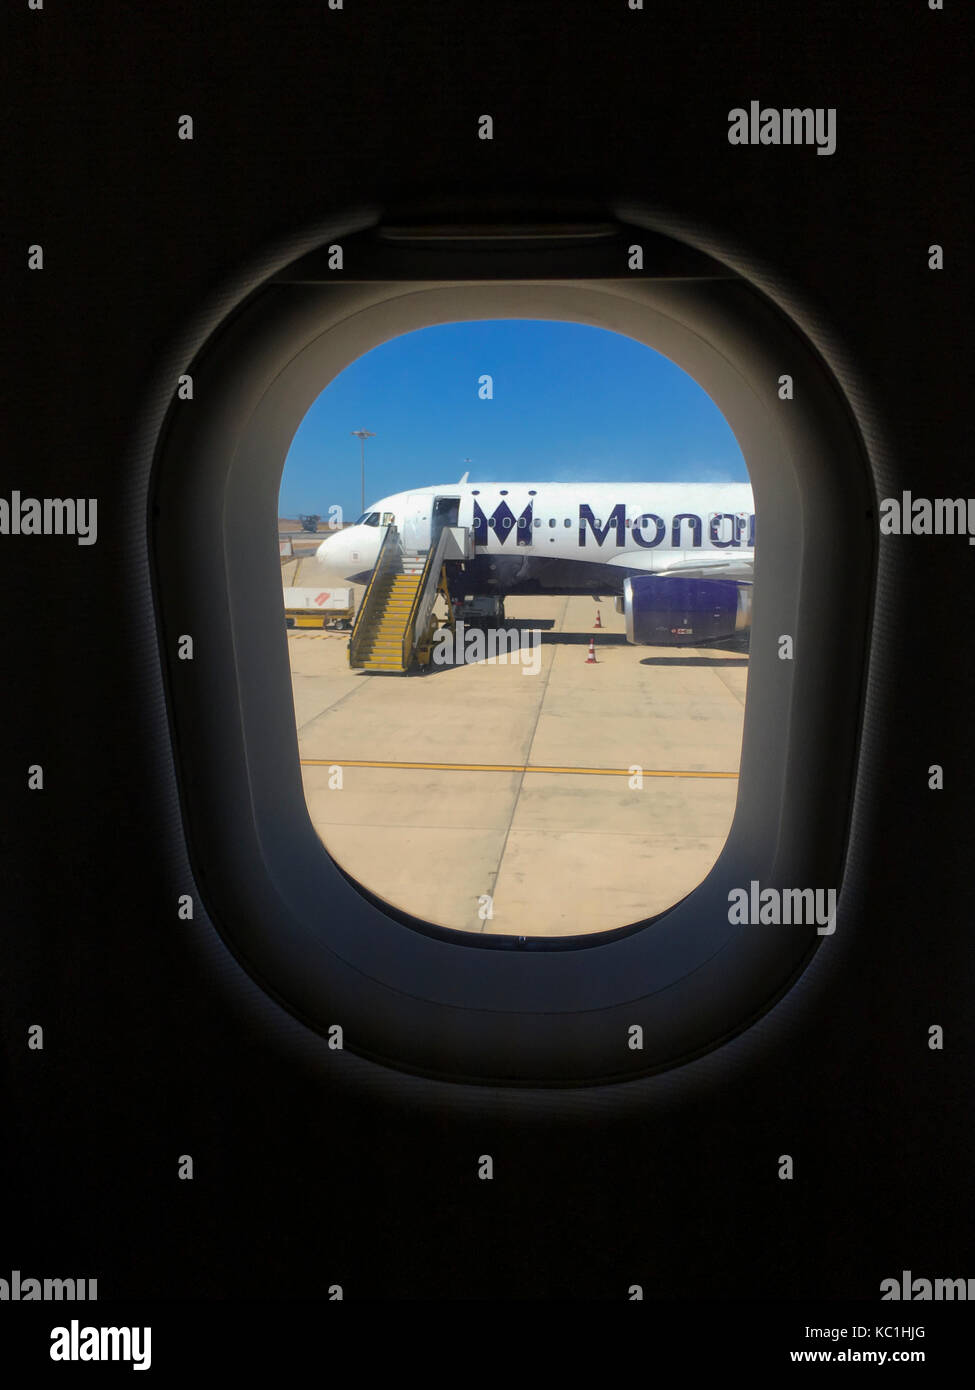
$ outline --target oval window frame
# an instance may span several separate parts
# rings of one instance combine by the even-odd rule
[[[266,991],[321,1034],[340,1023],[347,1049],[397,1068],[454,1080],[521,1085],[582,1085],[624,1080],[678,1065],[741,1031],[787,990],[822,941],[815,928],[731,927],[727,892],[746,885],[839,887],[854,785],[877,545],[869,456],[840,385],[794,322],[738,275],[556,281],[498,278],[496,270],[482,282],[370,280],[315,284],[279,278],[256,291],[217,327],[186,368],[194,378],[194,401],[173,403],[154,440],[150,533],[156,606],[176,769],[191,860],[206,907],[231,950]],[[430,323],[498,317],[561,318],[628,333],[687,369],[726,415],[748,462],[762,526],[738,801],[729,839],[707,879],[679,903],[650,922],[592,936],[547,940],[476,936],[433,927],[383,904],[334,865],[310,823],[301,785],[276,547],[278,471],[267,469],[267,457],[284,458],[295,426],[327,381],[373,345]],[[778,380],[786,370],[801,387],[790,401],[779,400]],[[785,632],[794,637],[795,659],[779,661],[776,640]],[[193,662],[177,659],[178,637],[194,635]]]

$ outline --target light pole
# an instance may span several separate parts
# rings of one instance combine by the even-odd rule
[[[349,432],[354,436],[359,438],[360,444],[361,484],[361,509],[360,514],[365,513],[364,467],[364,449],[365,439],[369,437],[375,437],[375,433],[367,430],[359,430]]]

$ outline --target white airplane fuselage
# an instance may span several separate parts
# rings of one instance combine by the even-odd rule
[[[474,558],[467,561],[457,584],[468,594],[620,594],[627,577],[642,573],[751,582],[755,541],[753,492],[748,484],[666,483],[464,483],[414,489],[384,498],[372,505],[358,522],[325,539],[315,552],[321,563],[351,582],[365,582],[373,568],[389,523],[395,524],[406,550],[426,551],[443,525],[466,527],[473,531]]]

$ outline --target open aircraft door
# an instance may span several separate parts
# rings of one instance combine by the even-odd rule
[[[474,497],[469,491],[460,496],[457,525],[466,528],[473,535],[474,515],[473,511]]]
[[[437,495],[433,500],[432,523],[432,543],[436,543],[440,531],[445,527],[455,527],[459,525],[460,497],[456,495]]]

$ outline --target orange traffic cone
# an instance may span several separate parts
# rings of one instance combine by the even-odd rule
[[[596,619],[594,624],[594,628],[599,629],[603,626],[601,622],[600,610],[597,607],[596,615]]]
[[[590,637],[589,647],[586,662],[585,664],[597,664],[594,649],[594,638]]]

